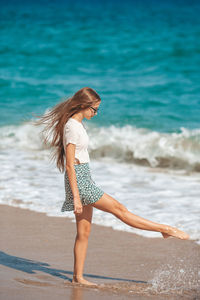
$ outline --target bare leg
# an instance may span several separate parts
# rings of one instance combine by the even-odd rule
[[[91,229],[91,223],[92,219],[93,207],[89,205],[86,206],[83,206],[83,210],[82,214],[78,215],[75,215],[76,219],[77,233],[75,241],[74,250],[74,270],[72,283],[79,283],[87,285],[97,285],[88,281],[83,278],[83,271],[86,255],[88,244],[88,240]]]
[[[91,205],[98,209],[111,213],[114,215],[129,226],[144,230],[155,231],[160,232],[163,236],[165,238],[172,236],[182,239],[188,239],[189,235],[182,231],[176,228],[166,225],[153,222],[138,216],[134,214],[127,210],[127,208],[115,199],[107,194],[105,192],[102,197],[96,202]]]

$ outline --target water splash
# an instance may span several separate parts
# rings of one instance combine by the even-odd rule
[[[199,284],[200,282],[200,272],[198,272],[198,266],[197,264],[195,270],[194,267],[190,267],[190,264],[188,263],[185,264],[185,259],[179,259],[178,264],[176,260],[176,265],[168,264],[163,265],[159,269],[155,271],[153,279],[148,282],[152,284],[151,290],[152,290],[159,293],[167,293],[175,291],[179,293],[180,294],[185,292],[186,291],[198,290],[200,286]]]

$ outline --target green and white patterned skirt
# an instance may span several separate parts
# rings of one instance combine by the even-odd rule
[[[89,165],[89,163],[82,163],[80,164],[74,165],[75,170],[76,174],[77,183],[79,191],[80,198],[83,205],[86,205],[94,203],[100,199],[104,193],[104,191],[99,187],[96,184],[93,180],[91,176]],[[73,195],[71,189],[67,172],[66,173],[66,169],[64,174],[65,192],[65,200],[62,206],[61,211],[61,212],[74,210],[73,197]]]

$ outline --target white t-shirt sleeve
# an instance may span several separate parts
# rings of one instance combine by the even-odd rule
[[[64,133],[65,137],[65,145],[67,145],[69,143],[75,144],[76,145],[78,141],[79,137],[79,130],[78,130],[79,128],[73,124],[67,124],[65,127]]]

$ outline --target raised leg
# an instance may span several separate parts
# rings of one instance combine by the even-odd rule
[[[78,215],[75,215],[76,219],[77,234],[76,236],[74,248],[74,270],[72,283],[79,283],[87,285],[97,285],[88,281],[83,278],[83,271],[86,255],[88,244],[88,240],[91,229],[91,223],[92,219],[93,207],[89,205],[86,206],[83,206],[83,210],[82,214]]]
[[[163,236],[165,238],[172,236],[182,239],[188,239],[189,235],[182,231],[176,228],[166,225],[153,222],[136,215],[132,213],[123,205],[115,199],[107,194],[105,192],[102,197],[96,202],[91,205],[96,208],[106,212],[112,213],[114,215],[129,226],[144,230],[155,231],[160,232]]]

